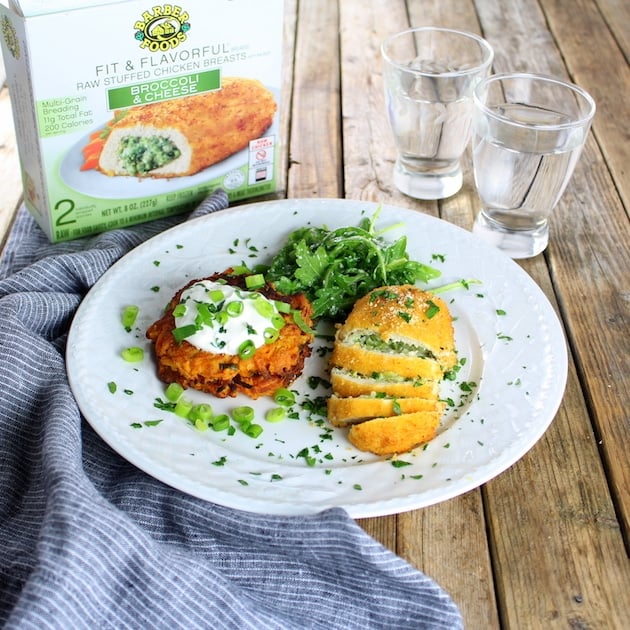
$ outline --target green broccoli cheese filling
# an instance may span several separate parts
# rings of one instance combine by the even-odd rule
[[[410,356],[422,358],[434,359],[436,358],[431,351],[424,347],[401,341],[391,340],[385,341],[376,334],[359,334],[348,338],[353,342],[358,343],[365,349],[379,352]]]
[[[141,137],[137,136],[127,136],[122,138],[118,151],[119,158],[124,169],[131,175],[142,175],[161,167],[176,159],[182,154],[171,140],[162,136]]]
[[[342,370],[344,374],[354,378],[368,378],[385,383],[394,384],[400,384],[405,383],[410,384],[415,387],[419,387],[426,382],[420,377],[413,378],[406,378],[396,373],[387,371],[381,372],[372,372],[368,374],[363,374],[359,372],[351,370]]]

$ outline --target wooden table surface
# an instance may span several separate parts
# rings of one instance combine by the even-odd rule
[[[571,79],[589,91],[597,102],[598,110],[586,146],[572,180],[552,219],[550,245],[543,255],[520,262],[554,306],[564,326],[569,352],[569,373],[564,401],[546,434],[521,460],[487,484],[462,496],[421,510],[359,521],[368,533],[440,583],[460,606],[467,629],[526,628],[618,629],[630,627],[630,378],[630,172],[630,2],[624,0],[300,0],[287,0],[282,128],[285,133],[284,197],[329,197],[379,201],[421,211],[469,229],[480,203],[472,185],[469,154],[465,160],[464,188],[455,196],[440,202],[416,202],[395,190],[390,176],[395,153],[384,113],[379,45],[386,35],[410,26],[442,25],[481,33],[495,48],[494,71],[535,71]],[[0,91],[0,245],[4,242],[21,199],[21,185],[7,88]]]

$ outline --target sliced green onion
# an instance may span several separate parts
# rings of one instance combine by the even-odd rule
[[[297,326],[304,332],[308,334],[315,334],[316,331],[309,327],[303,318],[302,313],[298,310],[292,311],[293,319]]]
[[[276,423],[282,421],[286,416],[286,410],[282,407],[277,407],[270,409],[266,412],[265,417],[266,420],[271,423]]]
[[[193,406],[193,402],[184,398],[180,398],[177,402],[174,409],[174,413],[180,417],[187,419]]]
[[[142,361],[144,357],[144,350],[139,347],[130,347],[122,350],[121,355],[123,359],[127,362],[133,363]]]
[[[244,307],[243,303],[240,301],[232,301],[227,304],[225,309],[227,313],[230,317],[236,317],[242,314]]]
[[[250,269],[245,265],[235,265],[232,269],[233,274],[236,275],[243,275],[250,272]]]
[[[167,399],[172,402],[176,402],[180,398],[184,391],[184,389],[179,383],[173,382],[168,385],[165,391],[165,395]]]
[[[227,430],[230,426],[230,420],[228,414],[221,414],[214,417],[212,421],[212,429],[217,432]]]
[[[254,306],[256,311],[262,316],[269,319],[274,315],[274,308],[272,303],[266,300],[262,299],[254,300]]]
[[[209,304],[202,302],[197,304],[198,315],[200,322],[208,326],[211,326],[214,318],[214,316],[210,309]]]
[[[196,429],[202,432],[208,430],[209,426],[209,424],[208,420],[205,420],[201,418],[197,418],[193,421]]]
[[[218,323],[222,326],[226,324],[229,318],[229,316],[227,312],[223,310],[216,314],[216,319]]]
[[[130,305],[125,307],[122,313],[121,317],[121,321],[123,326],[128,333],[133,326],[136,320],[137,316],[139,312],[139,307],[135,305]]]
[[[274,302],[277,310],[281,313],[290,313],[291,309],[291,305],[288,303],[279,300]]]
[[[221,301],[224,297],[224,294],[222,290],[218,289],[216,289],[208,291],[208,295],[213,302],[217,302]]]
[[[246,287],[251,290],[252,289],[262,288],[265,284],[265,279],[263,274],[256,274],[245,277],[245,281]]]
[[[289,407],[295,403],[295,394],[290,390],[286,388],[278,388],[273,395],[273,400],[279,405],[285,407]]]
[[[279,331],[274,328],[267,328],[263,331],[263,335],[265,343],[268,344],[275,342],[279,336]]]
[[[252,421],[255,413],[253,407],[244,405],[234,408],[231,413],[233,420],[239,424],[241,424],[245,422],[248,423]]]
[[[174,307],[173,312],[173,317],[177,318],[181,317],[185,315],[187,309],[186,304],[182,303],[179,303]]]
[[[211,405],[204,403],[199,403],[192,406],[189,415],[190,419],[196,422],[196,420],[201,420],[207,423],[213,416],[213,411]]]
[[[283,317],[279,313],[275,313],[271,318],[272,325],[278,330],[280,330],[284,327],[286,323]]]
[[[243,430],[246,435],[252,438],[257,438],[263,431],[263,427],[258,424],[250,424],[247,428]]]
[[[237,351],[238,356],[242,359],[247,359],[251,358],[254,354],[256,350],[255,346],[252,340],[249,339],[241,343]]]
[[[197,332],[197,327],[193,324],[189,324],[173,329],[172,332],[174,338],[177,343],[181,343],[185,339],[193,335]]]

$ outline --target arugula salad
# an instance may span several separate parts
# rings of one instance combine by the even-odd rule
[[[378,230],[374,227],[381,209],[377,209],[372,217],[362,219],[357,227],[342,227],[332,230],[325,227],[307,226],[292,232],[265,271],[265,278],[274,284],[279,293],[290,294],[301,292],[307,296],[313,305],[315,319],[323,318],[335,321],[344,317],[358,299],[373,289],[388,285],[426,283],[440,276],[440,271],[428,265],[410,259],[407,249],[407,239],[405,235],[390,243],[383,238],[384,233],[399,226],[395,224]]]

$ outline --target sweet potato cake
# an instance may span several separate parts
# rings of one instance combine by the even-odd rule
[[[259,81],[252,79],[225,77],[219,90],[166,101],[133,107],[126,111],[118,111],[115,118],[99,136],[102,143],[97,169],[108,176],[129,176],[159,178],[168,178],[192,175],[222,160],[248,146],[250,141],[260,137],[271,126],[277,107],[273,94]]]
[[[165,383],[176,382],[186,388],[192,388],[212,394],[220,398],[233,397],[242,392],[253,399],[272,394],[280,387],[287,387],[302,373],[305,359],[311,354],[312,334],[308,331],[312,324],[312,306],[302,293],[289,296],[279,294],[269,283],[253,291],[246,288],[246,275],[234,275],[230,269],[206,278],[191,281],[176,293],[170,301],[163,316],[147,329],[147,337],[154,342],[158,376]]]
[[[408,451],[435,436],[445,405],[439,398],[441,382],[446,372],[455,366],[456,356],[452,318],[445,301],[412,285],[396,285],[375,289],[357,301],[345,321],[337,327],[334,346],[330,359],[332,394],[328,401],[328,419],[335,427],[349,427],[348,438],[358,449],[381,455],[390,455]]]

